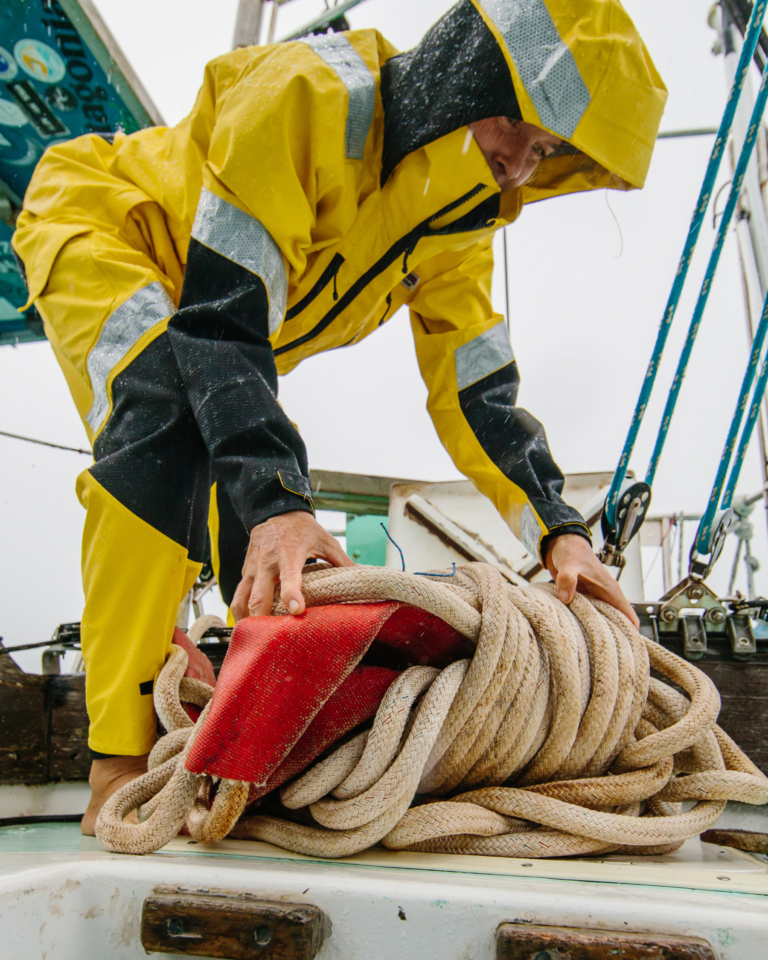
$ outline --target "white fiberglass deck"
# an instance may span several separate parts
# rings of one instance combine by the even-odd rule
[[[707,939],[718,960],[768,960],[768,864],[759,858],[692,840],[675,854],[660,858],[588,860],[526,860],[399,853],[376,849],[343,861],[324,861],[287,853],[267,844],[230,841],[207,847],[179,837],[156,854],[140,857],[107,854],[94,839],[81,838],[77,824],[31,824],[0,828],[0,940],[3,956],[17,960],[137,960],[146,956],[138,938],[142,904],[158,884],[247,892],[270,899],[315,904],[331,918],[332,934],[319,953],[320,960],[391,960],[395,957],[422,960],[488,960],[495,956],[495,931],[501,921],[518,921],[629,932],[674,934]]]

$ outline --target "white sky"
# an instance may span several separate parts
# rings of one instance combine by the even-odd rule
[[[522,378],[520,402],[545,424],[554,455],[564,472],[614,469],[667,298],[711,146],[711,137],[660,142],[645,191],[609,196],[621,235],[602,191],[530,206],[508,231],[511,331]],[[357,347],[311,358],[281,382],[281,402],[304,436],[313,468],[437,480],[458,476],[435,434],[425,409],[426,393],[416,366],[407,313],[403,311]],[[75,476],[89,463],[85,457],[0,438],[0,634],[8,646],[45,640],[57,624],[81,619],[79,557],[83,512],[74,494]],[[743,297],[734,235],[729,237],[655,486],[653,512],[700,511],[706,503],[740,383],[747,352]],[[98,8],[169,124],[179,121],[191,107],[207,61],[230,47],[237,0],[94,0]],[[711,54],[714,35],[707,25],[708,0],[624,0],[670,91],[662,130],[718,125],[726,95],[723,62]],[[0,429],[80,447],[88,443],[49,346],[41,343],[0,349]],[[368,0],[348,14],[353,28],[375,27],[403,50],[415,44],[426,28],[451,5],[441,0]],[[644,474],[664,399],[713,240],[710,213],[632,467]],[[278,38],[322,12],[321,0],[295,0],[281,9]],[[756,549],[765,567],[756,575],[759,592],[768,592],[765,512],[755,511]],[[741,489],[752,494],[761,488],[756,448],[743,471]],[[503,274],[498,270],[493,292],[498,310],[504,311]],[[717,589],[727,583],[728,555],[711,581]],[[18,656],[25,669],[36,669],[37,653]]]

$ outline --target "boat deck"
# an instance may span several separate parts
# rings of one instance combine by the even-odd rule
[[[31,824],[0,828],[0,934],[8,957],[25,960],[33,958],[135,960],[147,956],[139,940],[143,902],[160,886],[186,893],[214,890],[245,893],[273,901],[314,904],[330,917],[333,932],[317,956],[337,960],[390,960],[395,956],[462,960],[494,958],[497,926],[509,921],[639,933],[660,933],[703,938],[710,943],[718,960],[768,960],[768,862],[763,858],[693,840],[671,856],[645,858],[613,856],[604,859],[534,860],[421,854],[374,849],[339,862],[308,858],[263,843],[228,840],[208,847],[181,836],[153,855],[143,857],[109,854],[93,839],[80,836],[78,824]]]

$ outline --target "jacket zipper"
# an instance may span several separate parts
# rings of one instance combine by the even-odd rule
[[[392,302],[392,293],[390,292],[386,298],[386,308],[384,313],[380,320],[379,319],[378,326],[381,327],[384,323],[386,318],[391,308]]]
[[[472,190],[443,208],[394,243],[378,261],[364,273],[357,280],[336,302],[333,306],[311,331],[288,344],[274,350],[275,357],[300,346],[313,339],[326,329],[356,298],[362,291],[393,263],[403,256],[403,273],[408,275],[407,262],[421,238],[430,235],[450,234],[453,224],[435,231],[430,229],[432,224],[457,208],[463,205],[488,187],[484,184],[477,184]],[[286,319],[292,319],[308,306],[334,276],[345,259],[337,254],[309,293],[294,307],[286,315]],[[331,269],[338,257],[340,261],[333,272]]]
[[[287,311],[285,319],[290,320],[307,308],[319,295],[332,280],[334,285],[334,301],[338,300],[337,281],[337,275],[346,258],[337,252],[332,259],[312,288],[296,305]]]

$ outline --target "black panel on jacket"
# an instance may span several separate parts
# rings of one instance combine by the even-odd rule
[[[192,239],[190,245],[179,311],[169,322],[168,332],[198,426],[215,465],[218,482],[223,484],[243,525],[249,530],[272,516],[294,510],[312,511],[308,466],[304,444],[277,401],[278,380],[273,350],[268,338],[268,297],[263,281],[257,275]]]
[[[210,460],[187,397],[167,333],[161,333],[114,380],[112,386],[113,409],[94,445],[95,463],[90,472],[104,488],[131,512],[189,551],[190,560],[203,561],[211,481]]]
[[[561,499],[564,479],[549,450],[543,426],[531,414],[515,405],[520,382],[515,361],[460,391],[458,395],[462,412],[484,450],[497,467],[526,494],[538,514],[549,530],[567,524],[584,524],[581,516]]]
[[[415,49],[388,59],[381,71],[381,92],[384,108],[384,140],[381,183],[385,183],[395,168],[405,156],[470,123],[496,116],[522,119],[509,68],[497,41],[470,0],[462,0],[430,29]]]

